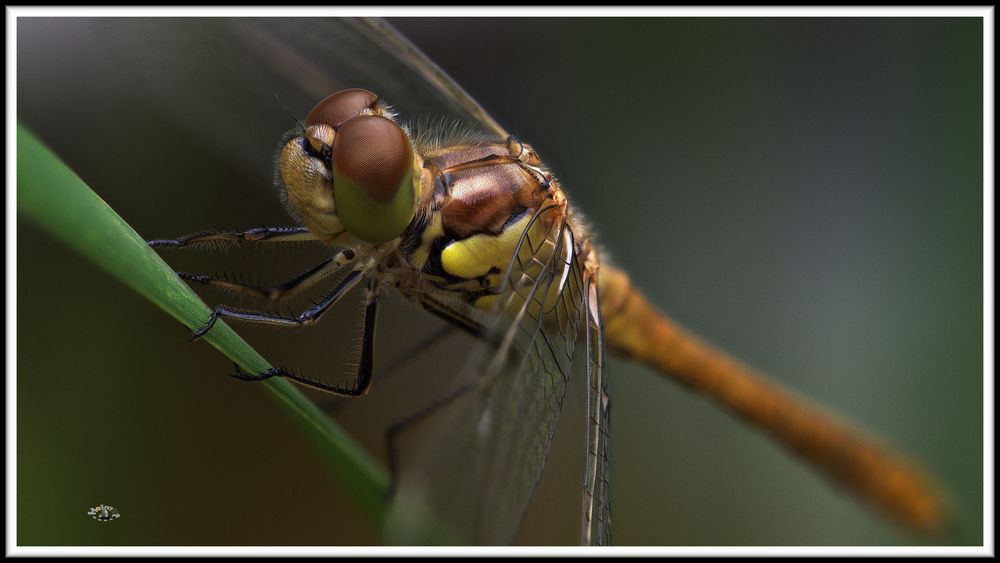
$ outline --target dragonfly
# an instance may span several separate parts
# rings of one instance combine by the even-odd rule
[[[448,392],[390,429],[390,442],[412,423],[426,419],[433,428],[417,459],[396,468],[390,447],[396,502],[402,513],[431,515],[464,542],[490,544],[509,543],[515,535],[545,465],[574,365],[585,367],[586,413],[580,528],[581,544],[608,544],[612,539],[609,425],[612,401],[608,390],[609,354],[644,363],[713,399],[903,524],[922,531],[939,528],[945,512],[939,490],[917,465],[831,417],[693,336],[656,309],[622,271],[603,260],[599,247],[561,185],[532,146],[512,136],[419,51],[381,21],[363,21],[364,32],[401,53],[415,70],[476,122],[471,130],[425,131],[401,118],[379,94],[359,88],[339,91],[323,99],[280,143],[278,183],[296,225],[229,231],[206,231],[183,237],[149,241],[156,248],[196,247],[221,241],[250,244],[313,241],[331,247],[331,256],[302,274],[274,287],[252,287],[227,278],[181,273],[191,283],[220,287],[269,301],[287,299],[310,287],[328,285],[323,299],[296,315],[286,316],[220,305],[192,337],[204,336],[218,319],[290,327],[314,325],[355,287],[363,287],[365,307],[361,360],[353,381],[343,385],[281,367],[257,374],[236,371],[236,378],[253,381],[282,377],[334,394],[362,396],[377,382],[375,329],[382,295],[395,291],[478,341]]]

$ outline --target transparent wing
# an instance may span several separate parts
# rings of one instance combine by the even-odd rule
[[[404,116],[449,116],[505,139],[507,135],[469,95],[406,39],[383,20],[362,18],[242,18],[81,18],[60,22],[60,33],[71,46],[62,54],[46,50],[42,22],[35,34],[25,34],[35,51],[47,55],[28,76],[39,92],[80,90],[77,74],[45,72],[47,68],[94,68],[95,62],[84,57],[98,57],[99,68],[114,67],[114,72],[95,72],[94,80],[113,75],[114,81],[96,83],[95,90],[113,92],[116,104],[140,107],[153,116],[170,124],[169,131],[183,140],[199,139],[199,152],[212,151],[207,157],[241,170],[263,190],[271,191],[272,154],[281,133],[297,125],[282,105],[301,118],[318,101],[339,89],[360,87],[374,91]],[[52,108],[39,97],[37,101],[27,98],[19,110],[32,126],[41,125],[56,138],[68,118],[52,120]],[[106,101],[106,93],[93,103]],[[79,114],[68,110],[67,117]]]
[[[586,393],[587,399],[586,441],[581,543],[594,545],[611,545],[609,453],[608,449],[610,396],[607,388],[606,353],[597,282],[588,275],[585,282],[587,329],[586,338],[588,362],[587,370],[588,382]]]
[[[460,110],[480,125],[484,130],[496,134],[498,138],[506,138],[509,134],[475,100],[428,57],[384,20],[377,18],[366,18],[358,22],[358,28],[375,41],[384,45],[402,62],[437,90],[441,98]]]
[[[407,531],[408,536],[392,538],[401,542],[446,541],[487,544],[507,544],[513,540],[543,469],[563,404],[577,339],[585,317],[583,282],[572,231],[555,206],[542,207],[522,236],[522,244],[509,269],[507,290],[495,297],[487,336],[480,341],[452,388],[451,398],[427,419],[421,442],[409,459],[401,458],[398,494],[390,528]],[[432,521],[442,524],[447,532],[427,529]]]
[[[586,339],[588,363],[587,428],[585,457],[583,522],[580,541],[585,544],[608,545],[611,541],[608,433],[610,399],[607,387],[604,338],[596,283],[589,276],[581,292],[582,275],[574,259],[570,265],[572,272],[571,295],[567,299],[567,309],[575,311],[578,306],[585,316],[588,324]],[[386,43],[397,46],[394,52],[430,83],[437,85],[441,91],[483,127],[505,138],[508,133],[476,102],[427,57],[382,20],[366,20],[370,33]],[[544,372],[549,366],[543,361],[529,359],[522,369],[523,382],[515,375],[510,376],[512,390],[521,384],[530,385],[531,370]],[[547,404],[558,416],[565,391],[565,380],[551,389],[558,392],[539,402],[539,406]],[[559,345],[570,352],[563,373],[567,373],[577,335],[574,331],[570,336],[559,341]],[[539,433],[543,464],[552,436],[546,423]],[[531,354],[532,348],[523,344],[521,337],[513,347],[515,354]],[[497,520],[510,514],[490,513],[490,508],[484,505],[480,510],[484,517]],[[472,354],[491,353],[494,358],[502,358],[505,350],[477,350]],[[549,341],[542,322],[537,339]],[[526,468],[535,473],[534,482],[540,475],[542,466]],[[484,425],[493,416],[488,409],[482,412]],[[540,324],[529,315],[524,327]],[[509,335],[514,329],[524,330],[517,324],[506,327]],[[470,405],[469,419],[475,416],[475,407]],[[520,521],[519,516],[508,525],[516,527]],[[530,493],[523,503],[522,512],[530,499]],[[478,447],[485,447],[487,440],[480,440]],[[496,488],[497,494],[505,494],[504,489]],[[500,529],[496,529],[497,537],[503,537]],[[477,524],[465,528],[477,528],[483,525]],[[545,376],[537,378],[543,384]],[[499,397],[501,391],[491,391]],[[479,534],[470,537],[489,537]],[[558,395],[558,404],[553,400]],[[552,431],[556,423],[552,420]],[[475,373],[475,367],[468,372]]]

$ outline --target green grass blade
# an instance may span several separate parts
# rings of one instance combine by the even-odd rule
[[[211,311],[202,301],[146,243],[140,236],[55,155],[19,122],[17,128],[17,202],[18,212],[135,290],[188,327],[200,327],[208,318]],[[263,383],[293,416],[321,445],[321,450],[331,461],[335,471],[362,506],[379,523],[387,513],[388,477],[378,464],[342,429],[331,421],[320,409],[294,386],[283,379],[271,379]],[[247,371],[257,374],[271,366],[226,324],[219,321],[204,339]]]

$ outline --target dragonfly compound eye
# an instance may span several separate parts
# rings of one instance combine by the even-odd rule
[[[370,91],[362,89],[348,89],[334,93],[321,101],[309,112],[304,123],[307,128],[313,125],[324,124],[338,130],[343,123],[356,116],[366,113],[377,113],[378,96]]]
[[[406,133],[392,120],[378,116],[362,115],[344,122],[338,130],[331,155],[331,165],[337,213],[346,230],[361,240],[374,243],[385,242],[398,237],[413,219],[419,189],[416,183],[414,153]]]

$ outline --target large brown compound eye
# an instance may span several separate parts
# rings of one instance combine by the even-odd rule
[[[315,106],[306,117],[305,123],[306,127],[323,124],[338,130],[344,123],[367,109],[374,109],[379,97],[370,91],[362,89],[347,89],[335,93],[324,99]]]
[[[386,242],[399,236],[412,220],[416,203],[416,188],[414,184],[414,153],[406,133],[392,120],[377,116],[362,115],[344,122],[336,136],[331,157],[331,164],[337,212],[345,228],[358,239],[369,242]]]

